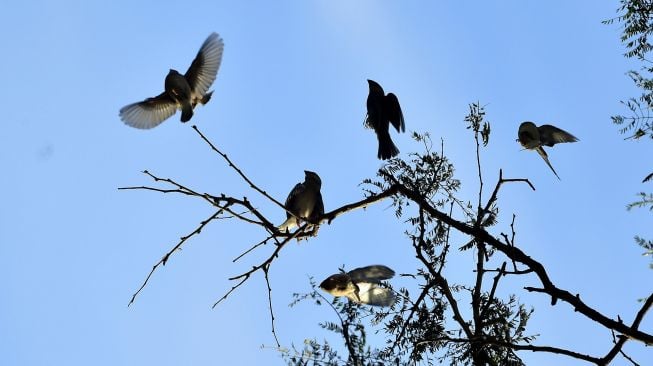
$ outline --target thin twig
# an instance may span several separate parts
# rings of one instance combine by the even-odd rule
[[[235,165],[228,157],[228,156],[217,148],[212,142],[208,140],[202,132],[198,129],[196,125],[191,126],[200,136],[211,148],[213,150],[223,157],[230,167],[236,171],[250,186],[253,189],[260,193],[286,211],[285,205],[278,201],[270,195],[265,191],[261,189],[256,185],[244,174],[242,170]]]
[[[128,304],[129,307],[135,300],[138,294],[142,291],[149,281],[151,277],[157,268],[161,265],[165,265],[172,254],[176,251],[191,237],[195,235],[200,233],[203,228],[211,221],[216,218],[220,215],[221,211],[218,211],[213,214],[207,219],[201,222],[199,226],[193,231],[189,234],[183,237],[181,237],[179,242],[169,251],[154,265],[144,281],[138,290],[133,294],[131,299]]]
[[[280,343],[277,336],[275,328],[275,318],[273,310],[271,295],[272,291],[269,279],[269,272],[270,264],[263,267],[263,271],[267,287],[268,293],[269,312],[271,319],[271,329],[276,343],[280,348]]]
[[[504,260],[501,267],[496,275],[493,280],[493,284],[490,292],[488,298],[487,302],[483,308],[480,315],[481,319],[485,319],[486,312],[488,311],[494,299],[494,297],[500,278],[505,275],[506,262]]]

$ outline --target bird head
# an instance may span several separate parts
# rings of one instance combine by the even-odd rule
[[[518,132],[518,138],[516,141],[520,143],[524,148],[529,149],[533,149],[541,145],[540,136],[538,128],[533,122],[525,121],[520,124]]]
[[[305,170],[305,182],[310,182],[316,184],[320,189],[322,183],[320,178],[317,173],[311,171]]]
[[[367,79],[369,87],[370,92],[373,93],[377,93],[383,95],[385,94],[383,88],[376,82],[372,80],[368,79]]]
[[[321,289],[335,296],[345,296],[352,293],[356,291],[356,285],[352,281],[348,274],[344,273],[339,273],[330,276],[322,282],[319,286]]]

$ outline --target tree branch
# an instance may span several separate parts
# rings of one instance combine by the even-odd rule
[[[169,251],[154,265],[144,281],[138,290],[133,294],[131,299],[128,304],[129,307],[135,300],[138,294],[142,291],[149,281],[151,277],[157,268],[161,265],[165,265],[172,254],[176,251],[191,237],[200,233],[203,228],[211,221],[217,218],[221,214],[221,209],[213,214],[207,219],[201,222],[199,226],[195,230],[189,234],[180,238],[180,241]]]
[[[554,305],[556,299],[560,299],[570,304],[579,312],[590,319],[604,326],[609,329],[612,329],[633,339],[641,341],[648,345],[653,344],[653,335],[645,333],[627,326],[604,315],[587,305],[578,297],[573,295],[567,291],[556,287],[550,279],[543,265],[530,257],[516,247],[503,243],[491,235],[483,228],[476,228],[456,220],[444,213],[431,206],[422,196],[402,185],[394,184],[399,193],[416,203],[430,215],[461,232],[477,238],[490,245],[512,259],[525,265],[534,271],[544,288],[540,292],[546,293],[552,297],[552,304]]]

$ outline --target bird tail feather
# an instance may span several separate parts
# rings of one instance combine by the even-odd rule
[[[378,153],[377,157],[382,160],[386,160],[396,156],[399,154],[399,150],[394,144],[389,134],[380,134],[378,137],[379,142],[379,146]]]
[[[538,147],[536,150],[542,158],[559,180],[561,180],[557,173],[551,164],[548,158],[548,156],[542,147]]]
[[[188,102],[182,104],[182,109],[181,122],[186,122],[190,120],[192,118],[193,114],[193,110],[192,106],[190,102]]]
[[[283,232],[289,231],[297,227],[297,221],[295,217],[291,215],[285,222],[278,226],[278,229]]]

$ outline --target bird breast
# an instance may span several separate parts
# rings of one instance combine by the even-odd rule
[[[189,101],[191,94],[191,89],[189,84],[185,77],[174,70],[170,70],[165,80],[165,90],[171,98],[177,102],[184,101]]]

